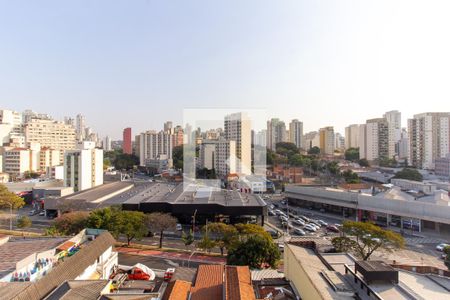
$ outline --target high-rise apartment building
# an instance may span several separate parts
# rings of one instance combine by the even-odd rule
[[[359,129],[359,125],[357,124],[352,124],[345,128],[345,147],[346,149],[353,148],[357,148],[360,146],[359,143],[359,136],[360,134]]]
[[[251,161],[251,121],[247,114],[242,112],[238,113],[235,113],[225,116],[224,125],[224,134],[225,140],[230,141],[236,141],[236,171],[241,174],[248,175],[252,174]]]
[[[85,132],[86,127],[86,123],[85,116],[81,114],[78,114],[76,117],[76,137],[78,141],[84,141],[86,136],[86,130]]]
[[[401,122],[401,114],[398,110],[386,112],[382,117],[385,118],[388,125],[388,153],[387,157],[392,158],[399,154],[398,144],[401,138],[401,129],[402,131]]]
[[[360,158],[365,158],[370,161],[373,161],[382,158],[388,158],[389,152],[389,135],[388,124],[385,118],[374,118],[366,121],[365,130],[365,140],[364,153],[362,157],[360,152]]]
[[[76,139],[75,130],[73,127],[62,122],[44,119],[38,119],[32,118],[29,122],[24,125],[25,139],[26,144],[35,143],[39,143],[41,147],[48,147],[60,151],[61,164],[62,164],[65,150],[72,150],[76,148]]]
[[[285,123],[277,118],[273,118],[267,122],[267,147],[271,150],[275,150],[276,148],[276,144],[282,142],[286,142],[287,140]]]
[[[106,151],[111,151],[112,149],[111,138],[108,136],[106,136],[103,141],[103,150]]]
[[[434,162],[436,159],[445,157],[450,151],[450,113],[425,113],[414,115],[413,119],[408,119],[409,147],[409,163],[417,168],[430,169],[434,169]]]
[[[64,184],[68,187],[73,187],[74,191],[80,191],[94,187],[103,184],[103,149],[95,149],[95,143],[91,142],[83,142],[78,145],[78,149],[66,151],[64,157]]]
[[[309,132],[304,135],[303,138],[303,143],[302,148],[307,151],[314,147],[319,147],[320,149],[320,136],[318,132],[316,131],[312,131],[314,132]]]
[[[295,144],[298,148],[301,148],[302,146],[303,130],[303,123],[296,119],[295,119],[291,121],[289,125],[289,136],[290,136],[289,140],[290,142]]]
[[[409,136],[407,131],[405,130],[407,129],[402,129],[400,141],[398,143],[398,153],[399,159],[405,160],[403,159],[405,159],[409,161]]]
[[[334,155],[335,145],[334,129],[331,125],[327,127],[321,128],[319,131],[320,145],[319,147],[321,151],[321,154],[328,155]]]
[[[173,135],[163,131],[158,132],[151,130],[142,133],[136,137],[136,153],[140,160],[140,166],[146,166],[146,160],[155,159],[161,155],[166,155],[167,159],[172,159],[173,141]]]
[[[335,136],[335,149],[338,150],[343,151],[345,148],[345,139],[340,133],[336,133]]]
[[[123,129],[123,143],[122,145],[123,153],[128,154],[132,154],[132,130],[130,127]]]
[[[18,112],[10,110],[0,110],[0,146],[10,143],[10,140],[16,137],[23,136],[23,129],[22,114]]]
[[[164,131],[166,132],[173,133],[173,125],[172,121],[168,121],[164,123]]]
[[[237,145],[236,141],[232,140],[219,139],[215,144],[214,157],[214,167],[216,175],[221,178],[226,178],[230,174],[237,173],[238,171],[235,167],[239,165],[237,162],[238,158],[236,157],[237,149]]]

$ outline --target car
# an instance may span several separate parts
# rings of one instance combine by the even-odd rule
[[[277,209],[274,210],[274,211],[276,215],[279,215],[284,214],[281,210]]]
[[[319,220],[316,222],[323,226],[328,226],[328,223],[322,220]]]
[[[176,230],[178,231],[182,231],[183,228],[182,225],[178,223],[177,225],[176,223]]]
[[[295,219],[294,218],[293,223],[297,225],[304,226],[305,224],[305,222],[301,219]]]
[[[39,216],[45,216],[45,211],[43,210],[39,212]]]
[[[286,205],[287,204],[286,200],[282,200],[281,203],[281,204]]]
[[[285,216],[280,216],[280,220],[283,221],[288,222],[288,218]]]
[[[28,214],[29,216],[33,216],[39,213],[38,212],[37,210],[31,210]]]
[[[306,225],[308,225],[316,229],[317,230],[321,229],[319,228],[321,227],[314,223],[309,223]]]
[[[268,215],[271,216],[276,216],[275,212],[271,210],[268,210]]]
[[[269,207],[271,210],[275,209],[275,207],[272,203]]]
[[[443,251],[445,247],[449,246],[449,244],[445,243],[440,243],[442,244],[438,244],[436,247],[436,250],[439,251],[443,252],[441,251]]]
[[[336,233],[340,232],[339,228],[334,225],[329,225],[325,228],[329,231],[336,232]]]
[[[316,220],[310,220],[310,223],[315,225],[319,228],[323,226]]]
[[[302,236],[306,235],[306,232],[299,228],[294,228],[294,234]]]
[[[278,243],[278,247],[280,251],[280,252],[284,252],[284,243]]]
[[[306,230],[313,232],[317,231],[317,228],[309,224],[308,224],[303,228]]]
[[[307,217],[303,215],[298,216],[301,218],[306,222],[310,222],[311,221],[310,218]]]
[[[269,229],[265,231],[268,232],[271,236],[273,238],[278,238],[279,236],[279,232],[272,229]]]

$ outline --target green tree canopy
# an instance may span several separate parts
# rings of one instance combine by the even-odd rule
[[[53,221],[53,225],[57,231],[61,235],[71,235],[79,233],[82,230],[87,227],[87,223],[89,215],[89,212],[81,211],[76,211],[72,212],[68,212],[58,217]]]
[[[395,174],[394,178],[404,179],[416,181],[423,181],[423,177],[418,170],[409,168],[404,168],[404,169],[400,171]]]
[[[297,154],[299,153],[299,149],[297,147],[294,143],[286,142],[280,142],[276,144],[276,153],[280,155],[287,156],[285,157],[290,158],[292,155]]]
[[[116,222],[118,229],[118,233],[125,235],[127,240],[127,244],[129,245],[133,239],[141,240],[148,232],[148,228],[145,224],[145,214],[139,211],[119,211],[117,216],[118,220]]]
[[[311,155],[316,155],[320,154],[321,151],[319,147],[315,146],[313,147],[308,150],[308,154]]]
[[[162,248],[164,232],[166,230],[174,230],[176,229],[177,219],[170,214],[161,213],[159,212],[154,212],[156,213],[151,213],[147,215],[146,214],[145,223],[148,229],[152,232],[156,232],[160,233],[159,248]]]
[[[23,215],[17,220],[17,224],[16,226],[21,229],[23,229],[31,227],[32,223],[31,219],[27,216]]]
[[[351,184],[356,183],[360,183],[361,181],[359,177],[356,173],[349,169],[342,172],[342,177],[345,179],[346,183],[350,183]]]
[[[6,187],[5,185],[1,184],[0,185],[0,208],[11,208],[15,209],[23,207],[25,204],[24,200],[20,197],[14,193],[10,192]]]
[[[358,164],[362,167],[369,167],[370,165],[367,159],[363,158],[364,159],[360,159],[358,162]]]
[[[224,255],[224,250],[230,248],[232,244],[236,241],[238,230],[232,225],[228,225],[224,223],[218,222],[210,223],[202,228],[205,233],[207,231],[212,234],[215,241],[216,246],[220,249],[222,255]]]
[[[334,238],[332,242],[334,246],[338,244],[339,250],[347,251],[351,250],[359,257],[364,260],[368,260],[371,255],[378,249],[383,249],[387,251],[392,251],[396,249],[404,247],[404,240],[401,235],[392,231],[383,229],[369,222],[364,222],[344,221],[342,230],[345,235],[342,237]]]
[[[184,165],[183,156],[183,150],[184,146],[183,145],[179,145],[179,146],[174,147],[172,151],[173,165],[175,169],[183,169],[183,163]]]
[[[359,148],[348,148],[345,152],[345,159],[349,161],[353,161],[354,162],[359,160],[360,158],[359,152]]]
[[[112,206],[108,207],[96,209],[89,214],[87,221],[87,227],[91,228],[102,229],[108,230],[111,234],[117,238],[120,234],[120,222],[122,221],[121,214],[121,207]]]
[[[272,241],[260,235],[250,235],[245,239],[234,244],[232,248],[228,251],[227,260],[227,264],[232,265],[247,265],[251,268],[262,268],[269,266],[272,268],[276,268],[281,256],[280,252],[276,244]]]

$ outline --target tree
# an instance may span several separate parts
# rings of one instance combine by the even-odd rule
[[[117,220],[115,221],[118,227],[118,232],[125,235],[127,240],[127,245],[131,245],[130,244],[133,239],[141,240],[148,232],[148,228],[145,224],[146,217],[144,213],[137,211],[119,211],[116,216]]]
[[[446,265],[449,270],[450,270],[450,246],[445,246],[447,247],[444,247],[443,251],[446,255],[444,260],[444,264]]]
[[[267,148],[266,151],[266,164],[269,165],[273,165],[276,159],[276,153],[270,149]]]
[[[297,154],[298,154],[299,151],[297,147],[294,143],[286,142],[278,142],[280,143],[276,143],[276,153],[283,156],[287,157],[289,159],[292,155]]]
[[[360,183],[361,181],[359,177],[356,173],[349,169],[342,172],[343,179],[344,178],[346,182],[347,183],[352,184],[356,183]]]
[[[369,222],[364,222],[344,221],[342,230],[345,235],[341,237],[335,238],[332,240],[333,245],[337,245],[342,249],[354,251],[357,256],[364,260],[368,260],[373,253],[378,249],[383,249],[387,251],[391,251],[395,249],[402,248],[404,245],[404,240],[401,235],[392,231],[383,229]]]
[[[115,159],[113,160],[113,164],[115,168],[115,169],[120,170],[124,169],[126,170],[130,170],[134,168],[134,166],[138,165],[139,163],[139,159],[136,155],[130,154],[121,153],[121,154],[116,155]]]
[[[202,237],[202,239],[198,242],[197,243],[197,248],[199,248],[203,250],[203,251],[207,251],[209,253],[211,252],[211,248],[212,249],[216,246],[216,242],[213,239],[212,240],[206,232]]]
[[[218,222],[210,223],[203,227],[204,232],[209,232],[213,235],[216,246],[219,247],[222,257],[224,254],[224,250],[229,249],[234,241],[236,240],[238,231],[233,225],[228,225],[224,223]]]
[[[360,159],[359,148],[350,148],[346,150],[344,155],[346,160],[351,161],[358,161]]]
[[[337,161],[332,161],[328,163],[327,162],[326,168],[331,174],[336,175],[339,173],[339,166]]]
[[[277,246],[274,242],[260,235],[250,235],[245,240],[235,243],[232,248],[228,251],[227,260],[227,264],[232,265],[247,265],[251,268],[261,268],[268,265],[272,268],[276,268],[281,255]]]
[[[25,171],[23,177],[26,179],[35,179],[39,177],[40,175],[38,173],[31,171]]]
[[[96,209],[89,214],[87,221],[87,227],[91,228],[102,229],[108,230],[113,236],[117,238],[120,233],[120,222],[122,221],[121,212],[121,208],[116,206],[107,207]]]
[[[6,208],[17,209],[23,207],[25,204],[24,199],[20,197],[14,193],[10,192],[6,187],[5,185],[1,184],[0,185],[0,208]]]
[[[31,227],[32,223],[31,219],[27,216],[23,215],[25,216],[21,216],[17,221],[17,225],[16,226],[21,229],[23,229]]]
[[[183,231],[182,234],[181,239],[186,248],[192,244],[195,240],[192,230],[190,228],[189,233],[185,234],[187,233]]]
[[[332,244],[336,251],[339,252],[346,252],[350,251],[354,246],[355,248],[355,241],[346,237],[337,237],[332,239]]]
[[[418,170],[409,168],[404,168],[404,169],[400,171],[395,174],[394,178],[404,179],[416,181],[423,181],[423,177]]]
[[[308,154],[311,155],[316,155],[320,154],[320,150],[321,151],[319,147],[315,146],[313,147],[308,150]]]
[[[183,145],[179,145],[179,146],[174,147],[172,151],[173,165],[175,169],[183,169],[183,163],[184,165],[183,156],[183,150],[184,146]]]
[[[58,232],[62,235],[71,235],[79,233],[82,230],[87,227],[87,221],[89,216],[89,212],[81,211],[76,211],[72,212],[68,212],[58,217],[54,220],[53,225]]]
[[[145,222],[148,228],[151,232],[160,232],[159,248],[162,248],[164,230],[175,230],[177,222],[177,219],[169,214],[160,213],[158,212],[147,214]]]
[[[240,240],[244,239],[250,236],[257,235],[267,239],[272,242],[272,238],[269,232],[265,231],[263,227],[259,225],[253,224],[245,224],[239,223],[241,224],[236,224],[235,227],[238,233],[238,236]]]
[[[358,164],[362,167],[369,167],[370,165],[367,159],[363,158],[364,159],[360,159],[358,162]]]

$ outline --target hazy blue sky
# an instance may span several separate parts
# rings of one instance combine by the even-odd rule
[[[0,0],[0,107],[21,110],[29,108],[39,112],[48,112],[57,118],[81,112],[86,115],[88,123],[102,135],[121,137],[122,127],[131,126],[134,132],[152,128],[159,129],[165,120],[181,121],[183,108],[243,107],[267,109],[271,115],[285,119],[297,118],[304,121],[305,131],[332,124],[340,132],[347,124],[364,122],[368,118],[377,117],[387,110],[402,110],[404,120],[416,113],[427,111],[450,111],[450,1],[299,1],[242,1],[195,1],[109,0],[101,1],[85,0],[23,1]]]

